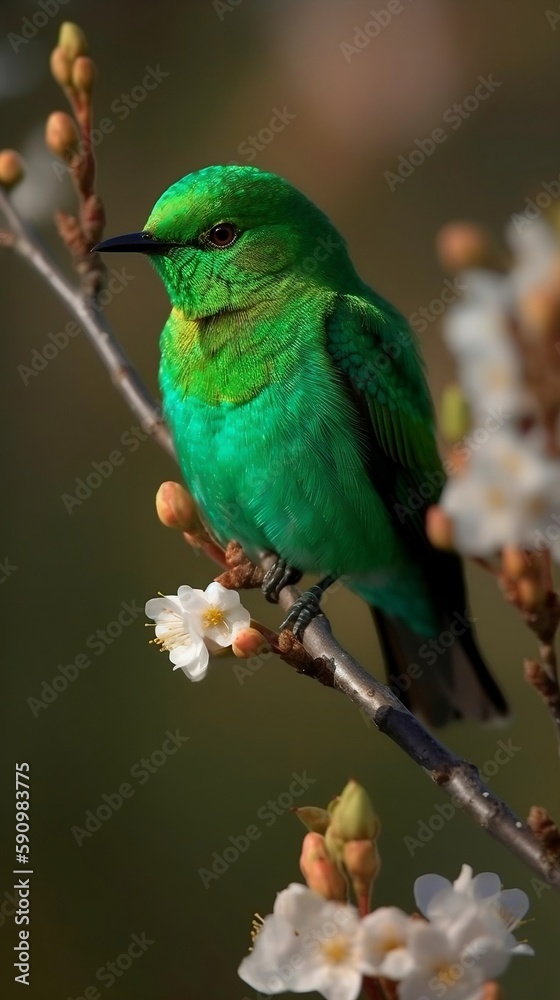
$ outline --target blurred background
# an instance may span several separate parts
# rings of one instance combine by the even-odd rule
[[[53,1000],[111,994],[123,998],[254,997],[235,972],[248,947],[252,913],[270,911],[276,891],[299,877],[298,859],[303,830],[288,809],[294,773],[309,787],[292,804],[325,804],[352,774],[368,788],[383,822],[382,860],[375,902],[411,908],[413,880],[429,870],[455,878],[463,862],[499,873],[505,886],[521,886],[531,897],[530,921],[519,933],[536,947],[537,959],[516,959],[504,981],[507,1000],[556,996],[558,902],[550,891],[462,814],[429,825],[445,798],[406,757],[375,731],[345,699],[272,660],[253,673],[240,674],[232,660],[217,661],[203,684],[192,685],[148,644],[141,610],[147,598],[187,583],[206,587],[215,569],[156,521],[153,499],[160,482],[177,475],[171,462],[150,441],[134,440],[133,421],[81,334],[53,349],[69,318],[47,287],[19,260],[4,251],[0,273],[4,468],[1,601],[4,613],[3,670],[10,694],[3,700],[1,797],[3,822],[0,922],[2,995],[12,995],[15,930],[11,913],[14,762],[28,760],[31,768],[32,836],[32,996]],[[554,13],[526,0],[448,4],[442,0],[405,1],[373,38],[359,32],[387,6],[378,0],[190,0],[190,4],[20,0],[0,10],[0,145],[22,150],[30,172],[16,199],[63,265],[68,266],[51,221],[53,209],[72,206],[72,186],[42,144],[45,117],[65,104],[47,69],[61,20],[75,20],[86,30],[99,70],[94,119],[114,125],[98,135],[99,186],[107,208],[107,236],[141,228],[159,194],[181,175],[211,163],[250,162],[286,176],[321,206],[345,235],[361,275],[410,317],[425,309],[420,338],[436,400],[452,369],[439,335],[445,278],[435,260],[434,237],[441,224],[460,217],[485,222],[500,233],[511,214],[560,173],[558,111],[560,35]],[[521,679],[521,658],[534,650],[532,639],[482,572],[468,570],[481,647],[511,700],[515,719],[503,732],[456,725],[443,734],[454,750],[486,768],[492,787],[523,816],[535,801],[560,815],[555,740],[543,708]],[[108,306],[109,317],[152,390],[157,391],[158,338],[168,307],[164,291],[145,258],[114,260],[123,284]],[[380,674],[380,658],[367,609],[342,591],[327,606],[337,636],[369,669]],[[69,513],[63,499],[117,448],[125,461]],[[250,824],[262,835],[216,878],[203,876]],[[75,832],[125,782],[134,792],[88,836]],[[437,127],[446,138],[412,170],[401,166]],[[254,592],[245,601],[258,617],[277,625],[280,614]],[[144,951],[109,968],[144,933]],[[511,741],[508,764],[493,764],[500,740]],[[160,752],[168,730],[179,734],[175,754]],[[150,69],[161,81],[150,91],[141,85]],[[272,134],[268,123],[280,112],[286,126]],[[488,96],[471,98],[483,77]],[[151,773],[138,763],[156,753]]]

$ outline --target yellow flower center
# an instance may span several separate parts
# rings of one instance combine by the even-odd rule
[[[511,932],[521,925],[526,923],[511,911],[502,906],[497,906],[497,913],[507,930]]]
[[[344,961],[349,957],[350,949],[347,937],[342,936],[338,936],[329,939],[322,944],[322,951],[327,961],[332,964],[338,964]]]
[[[506,387],[510,382],[510,375],[500,366],[494,365],[487,368],[487,375],[488,383],[491,388],[497,389]]]
[[[438,967],[436,971],[436,977],[438,982],[449,988],[455,985],[455,984],[461,977],[463,973],[461,966],[457,963],[453,964],[444,964]]]
[[[178,646],[188,645],[191,641],[191,635],[184,629],[184,625],[180,617],[173,612],[173,609],[168,609],[174,616],[175,620],[157,623],[145,623],[147,627],[155,627],[163,625],[165,631],[163,635],[155,637],[150,643],[160,646],[160,651],[170,651]]]
[[[502,508],[506,506],[507,500],[505,493],[498,487],[491,487],[486,492],[486,497],[488,505],[492,508]]]
[[[254,944],[264,925],[264,919],[259,913],[255,913],[252,922],[251,930],[250,934],[251,938],[251,945],[248,951],[253,951]]]
[[[203,627],[207,629],[214,628],[227,628],[223,611],[219,608],[215,606],[210,606],[207,610],[202,613],[202,619]]]
[[[537,516],[544,513],[547,505],[545,499],[542,497],[535,496],[526,501],[525,507],[528,514]]]
[[[382,941],[381,946],[381,952],[387,953],[391,951],[404,946],[404,941],[395,934],[392,936],[388,936]]]
[[[522,461],[520,455],[510,452],[502,457],[502,465],[507,471],[515,475],[521,471],[522,467]]]

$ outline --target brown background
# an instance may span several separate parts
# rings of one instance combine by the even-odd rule
[[[412,855],[406,844],[445,799],[392,744],[367,726],[349,703],[272,661],[240,684],[230,660],[214,664],[206,681],[193,687],[147,644],[142,614],[97,656],[90,648],[91,666],[35,718],[28,703],[63,665],[88,652],[87,638],[115,619],[124,601],[142,604],[159,590],[172,593],[182,583],[206,586],[213,569],[157,523],[152,501],[159,482],[174,475],[172,464],[148,441],[132,453],[118,441],[134,423],[84,340],[78,336],[26,386],[19,370],[69,319],[47,288],[20,261],[3,254],[1,278],[4,504],[1,556],[19,568],[0,587],[4,621],[3,678],[8,688],[0,789],[5,836],[0,892],[9,891],[12,851],[12,773],[15,760],[30,760],[32,772],[33,858],[33,985],[28,995],[50,1000],[81,997],[101,967],[127,949],[131,934],[144,932],[155,942],[112,987],[114,998],[251,997],[234,970],[248,947],[251,915],[271,909],[275,892],[297,878],[301,829],[287,811],[268,827],[257,811],[289,788],[294,771],[315,781],[299,802],[325,803],[352,774],[368,786],[383,822],[382,869],[375,902],[411,908],[413,878],[433,869],[453,878],[466,860],[477,870],[497,870],[506,885],[521,885],[531,896],[531,921],[519,932],[537,946],[537,958],[514,961],[505,980],[507,1000],[557,995],[557,904],[549,890],[535,891],[531,874],[459,814]],[[559,171],[558,114],[560,35],[533,0],[459,3],[411,0],[365,48],[346,62],[341,47],[382,3],[246,0],[219,13],[211,1],[88,3],[71,0],[15,54],[7,36],[41,8],[35,3],[11,3],[0,11],[1,143],[25,150],[33,180],[19,195],[61,262],[66,260],[49,220],[54,205],[72,204],[68,181],[59,182],[40,138],[45,116],[64,103],[45,67],[62,18],[83,24],[99,67],[95,120],[109,116],[116,126],[98,147],[100,187],[107,204],[107,235],[141,228],[157,196],[178,176],[209,163],[248,160],[237,148],[283,107],[296,116],[253,161],[288,177],[327,210],[346,237],[361,274],[408,315],[438,299],[444,282],[434,255],[434,234],[445,220],[464,217],[486,221],[498,231],[544,181],[556,181]],[[559,814],[558,773],[552,729],[536,698],[521,681],[521,658],[533,649],[531,638],[502,603],[491,581],[474,571],[471,591],[482,647],[511,698],[516,720],[502,732],[465,726],[448,729],[446,740],[480,765],[493,759],[501,738],[519,749],[490,782],[523,816],[535,800]],[[133,277],[107,311],[150,386],[156,390],[157,337],[168,309],[163,289],[145,259],[126,257],[125,270]],[[446,108],[472,94],[480,74],[502,84],[441,146],[392,193],[383,175],[441,123]],[[355,598],[341,592],[328,607],[337,635],[369,668],[379,671],[379,657],[367,611]],[[128,779],[136,794],[78,848],[70,829]],[[197,872],[255,822],[263,835],[207,890]],[[68,513],[61,498],[116,448],[127,457],[91,497]],[[190,738],[143,786],[129,775],[134,763],[160,749],[168,728]],[[436,397],[451,373],[436,320],[420,337]],[[110,105],[141,82],[149,65],[170,74],[124,119]],[[3,995],[11,995],[12,918],[1,922]],[[279,616],[253,593],[247,605],[272,624]]]

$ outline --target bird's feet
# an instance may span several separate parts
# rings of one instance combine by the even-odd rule
[[[278,557],[274,563],[264,576],[262,583],[262,591],[267,600],[272,603],[278,603],[279,593],[282,588],[290,584],[295,584],[301,579],[302,573],[298,570],[288,564],[287,560]]]
[[[280,632],[289,628],[296,639],[301,640],[303,633],[312,620],[321,613],[320,602],[324,592],[334,583],[336,578],[332,576],[328,576],[306,591],[295,601],[280,627]]]

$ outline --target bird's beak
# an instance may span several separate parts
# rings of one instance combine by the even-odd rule
[[[148,232],[142,231],[122,235],[105,240],[99,243],[92,248],[92,252],[139,252],[149,254],[164,254],[171,249],[181,246],[181,244],[176,242],[167,242],[154,239]]]

